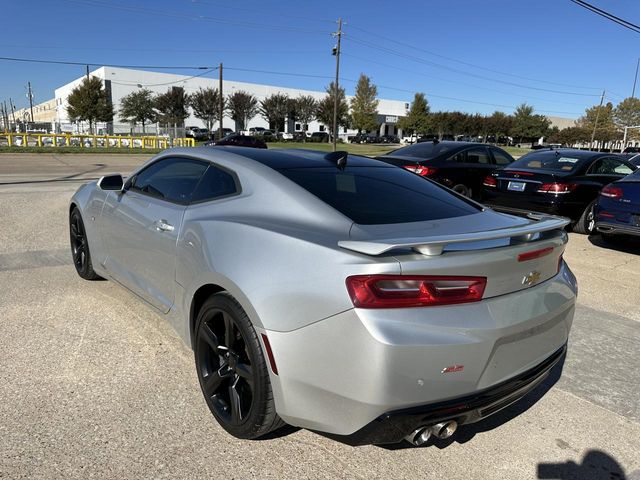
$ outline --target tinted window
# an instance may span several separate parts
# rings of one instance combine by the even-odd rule
[[[197,187],[191,198],[191,202],[196,202],[210,200],[236,193],[237,189],[233,176],[229,173],[213,166],[209,166]]]
[[[585,159],[570,152],[564,152],[557,151],[553,152],[545,152],[528,154],[510,164],[510,168],[522,168],[548,170],[563,171],[568,172],[573,171],[585,163]]]
[[[188,159],[168,158],[156,162],[137,174],[131,187],[132,190],[142,192],[159,198],[182,203],[188,202],[202,175],[208,167],[207,163]]]
[[[442,188],[419,176],[399,168],[361,167],[349,167],[343,172],[334,167],[309,168],[284,169],[279,172],[304,188],[358,224],[388,224],[425,221],[462,216],[477,213],[478,209],[452,195]]]
[[[393,151],[390,155],[396,156],[405,156],[426,159],[432,158],[446,153],[460,146],[453,143],[444,143],[422,142],[398,149]]]
[[[509,155],[502,151],[497,149],[492,149],[492,151],[495,161],[497,165],[508,165],[512,163],[513,162],[513,158],[509,156]]]
[[[447,161],[452,161],[457,163],[474,164],[489,164],[490,162],[488,153],[486,149],[482,148],[475,148],[460,152],[447,159]]]
[[[619,160],[610,157],[606,157],[596,161],[589,169],[588,174],[603,175],[614,175],[621,174],[626,175],[631,174],[633,170]]]

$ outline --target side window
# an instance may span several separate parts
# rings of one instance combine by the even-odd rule
[[[223,170],[213,166],[209,166],[191,198],[191,203],[205,201],[233,194],[238,191],[234,177],[229,173]]]
[[[592,174],[601,175],[626,175],[631,174],[633,170],[626,165],[621,161],[617,159],[610,157],[606,157],[596,161],[590,168],[588,173]]]
[[[136,191],[173,202],[185,203],[189,201],[200,179],[207,168],[208,163],[195,160],[176,158],[166,158],[154,163],[136,175],[135,179],[131,186],[131,190]]]
[[[491,163],[488,152],[485,148],[473,148],[466,151],[467,158],[466,159],[466,163],[471,164],[487,164]]]
[[[497,165],[508,165],[514,161],[513,158],[508,155],[504,152],[500,150],[496,149],[492,149],[493,156]]]

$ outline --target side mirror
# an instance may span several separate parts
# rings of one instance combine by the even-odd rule
[[[98,182],[97,185],[101,190],[106,191],[122,191],[124,186],[124,182],[123,177],[119,174],[110,175],[101,177]]]

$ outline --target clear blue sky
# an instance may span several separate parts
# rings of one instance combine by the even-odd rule
[[[336,19],[341,16],[345,20],[341,74],[347,93],[352,93],[359,73],[366,73],[378,86],[379,97],[410,101],[415,91],[425,92],[433,110],[456,110],[485,113],[500,110],[510,113],[514,106],[526,101],[543,114],[577,118],[585,108],[598,102],[602,88],[614,104],[631,93],[637,59],[640,55],[640,35],[586,10],[567,0],[526,0],[368,1],[249,0],[245,2],[212,0],[33,0],[26,2],[3,2],[0,56],[127,65],[212,66],[224,62],[228,79],[311,89],[323,89],[330,79],[335,73],[335,61],[330,52],[335,40],[329,34],[337,28]],[[0,61],[0,101],[12,98],[17,107],[27,106],[26,83],[31,80],[37,103],[53,98],[53,89],[85,73],[85,67]],[[640,24],[640,2],[633,0],[590,0],[595,5],[636,24]],[[292,73],[305,76],[280,75],[236,70],[231,68]],[[199,74],[198,70],[168,70],[176,73]]]

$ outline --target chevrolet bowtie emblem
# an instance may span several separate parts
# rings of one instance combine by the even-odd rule
[[[523,277],[522,281],[522,285],[532,286],[533,285],[540,279],[541,273],[537,271],[532,271]]]

